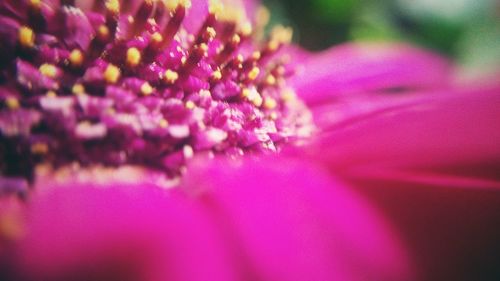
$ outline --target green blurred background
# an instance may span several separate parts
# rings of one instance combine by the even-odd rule
[[[333,45],[348,41],[371,40],[377,40],[408,41],[437,51],[454,59],[461,65],[468,69],[478,72],[490,72],[498,69],[500,65],[500,0],[381,0],[377,1],[369,0],[311,0],[307,1],[291,0],[263,0],[264,4],[271,10],[271,23],[282,23],[294,27],[294,40],[309,50],[321,50]]]

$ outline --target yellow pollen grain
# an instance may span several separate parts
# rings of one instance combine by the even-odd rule
[[[185,104],[186,108],[189,109],[194,109],[195,107],[195,103],[192,101],[187,101]]]
[[[267,47],[270,51],[275,51],[279,48],[280,42],[278,40],[272,39],[272,40],[268,42]]]
[[[140,63],[141,59],[141,55],[140,51],[136,48],[134,47],[132,47],[127,50],[126,59],[126,61],[129,66],[133,67],[137,66]]]
[[[261,57],[261,53],[258,51],[254,51],[251,56],[252,59],[255,60],[259,60]]]
[[[244,60],[244,58],[242,54],[238,54],[236,58],[238,62],[242,63]]]
[[[285,89],[282,94],[281,97],[283,101],[288,102],[294,101],[296,99],[296,95],[294,91],[290,89]]]
[[[35,8],[39,8],[41,5],[41,0],[30,0],[30,6]]]
[[[257,10],[256,15],[256,24],[261,27],[263,27],[267,25],[269,23],[271,15],[270,12],[265,6],[261,5],[260,5]]]
[[[99,39],[103,40],[107,40],[109,38],[110,34],[109,28],[105,25],[100,25],[97,31]]]
[[[274,120],[278,119],[278,114],[276,112],[272,112],[270,115],[270,117],[273,121]]]
[[[232,38],[231,37],[231,42],[233,45],[237,45],[241,42],[241,38],[238,34],[234,34]]]
[[[252,24],[249,22],[247,21],[242,24],[241,24],[240,28],[240,32],[243,36],[247,37],[250,36],[253,30],[252,29]]]
[[[106,0],[105,5],[106,9],[113,14],[119,14],[120,10],[120,4],[119,0]]]
[[[181,63],[184,64],[186,63],[187,59],[185,56],[182,56],[181,59]]]
[[[218,19],[224,22],[237,23],[242,22],[245,18],[245,14],[244,10],[240,7],[226,6],[222,12],[218,14],[217,15]]]
[[[222,74],[220,70],[217,70],[212,73],[212,78],[215,80],[220,80],[222,78]]]
[[[248,99],[250,97],[251,93],[250,89],[246,88],[244,88],[243,90],[242,88],[242,93],[241,93],[243,97],[247,98]]]
[[[251,80],[255,80],[258,76],[260,72],[260,69],[256,66],[254,66],[250,71],[248,74],[248,78]]]
[[[268,109],[272,109],[276,108],[277,104],[276,100],[272,98],[269,98],[269,97],[264,100],[264,108]]]
[[[214,28],[212,27],[207,27],[206,30],[206,32],[211,39],[212,37],[212,39],[216,37],[216,32]]]
[[[112,64],[109,64],[106,68],[104,72],[104,80],[109,83],[112,84],[116,83],[119,79],[121,75],[121,73],[120,69],[116,66]]]
[[[44,64],[42,64],[39,68],[40,73],[45,76],[51,78],[52,78],[56,77],[57,73],[57,69],[54,65],[46,63]]]
[[[163,78],[165,82],[172,84],[176,82],[179,77],[178,73],[169,69],[167,69],[164,74]]]
[[[46,93],[46,97],[53,98],[57,97],[57,93],[51,90]]]
[[[262,97],[258,94],[250,101],[257,107],[259,107],[263,104],[263,100]]]
[[[72,93],[76,95],[81,95],[85,93],[85,89],[83,85],[81,83],[77,83],[73,85],[72,89]]]
[[[20,27],[18,37],[19,35],[19,42],[23,47],[30,48],[34,46],[35,40],[35,36],[34,31],[30,28],[25,26],[21,26],[23,27]]]
[[[205,43],[201,43],[199,46],[199,48],[204,54],[205,55],[208,51],[208,45]]]
[[[151,95],[153,93],[154,89],[148,82],[146,82],[141,86],[140,90],[143,95]]]
[[[224,8],[224,6],[221,2],[220,0],[210,0],[209,3],[209,12],[210,14],[218,16],[219,15],[223,12]]]
[[[269,74],[266,78],[266,83],[269,85],[275,85],[276,83],[276,79],[273,75]]]
[[[31,152],[34,154],[43,155],[48,153],[49,149],[48,145],[44,143],[36,143],[31,146]]]
[[[19,100],[17,98],[13,97],[7,97],[5,101],[6,106],[10,109],[18,109],[20,106]]]
[[[164,128],[168,127],[169,124],[167,120],[165,119],[161,119],[159,122],[159,126],[162,128]]]
[[[84,59],[83,54],[79,49],[73,49],[69,56],[69,60],[71,64],[71,65],[76,66],[81,66],[83,62]]]
[[[163,41],[163,37],[159,32],[155,32],[151,37],[151,39],[154,44],[158,44],[162,42]]]

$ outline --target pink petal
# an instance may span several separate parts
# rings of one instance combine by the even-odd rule
[[[358,116],[336,126],[329,128],[328,132],[318,143],[318,157],[327,162],[331,169],[350,176],[379,178],[396,177],[408,180],[429,181],[437,185],[499,187],[497,170],[500,166],[500,112],[497,107],[500,102],[500,87],[488,87],[484,89],[457,91],[410,99],[403,103]]]
[[[242,275],[252,280],[408,280],[408,264],[396,238],[387,225],[366,202],[346,188],[340,182],[329,179],[322,171],[315,168],[313,164],[282,158],[268,158],[260,161],[249,161],[236,166],[233,162],[218,161],[212,162],[207,166],[193,169],[185,178],[184,188],[200,201],[227,238],[227,243],[233,247],[233,258],[236,268],[240,268]]]
[[[89,186],[73,186],[69,185],[35,196],[29,210],[28,235],[21,243],[20,262],[20,271],[32,280],[228,280],[229,270],[222,262],[222,249],[211,228],[197,208],[183,197],[157,188],[138,185],[126,186],[111,186],[96,188]]]
[[[372,92],[388,90],[423,89],[446,85],[449,80],[450,66],[446,60],[435,54],[408,45],[383,43],[352,43],[335,47],[314,56],[305,63],[303,74],[296,77],[292,82],[298,94],[310,104],[314,104],[331,101],[331,99],[342,95],[371,91]]]
[[[496,280],[500,278],[498,264],[500,260],[500,183],[500,126],[500,86],[479,89],[457,91],[410,99],[403,103],[362,114],[330,128],[327,134],[309,150],[317,160],[324,163],[330,172],[338,176],[372,200],[398,228],[409,245],[417,267],[418,280]]]

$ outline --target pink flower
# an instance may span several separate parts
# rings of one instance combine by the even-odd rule
[[[435,54],[402,44],[350,44],[312,55],[288,45],[289,31],[280,27],[265,41],[255,44],[248,24],[259,25],[254,1],[238,1],[231,3],[246,8],[246,18],[239,9],[220,12],[217,2],[192,1],[85,1],[6,1],[0,4],[2,51],[10,55],[1,59],[1,81],[8,81],[0,87],[1,172],[0,190],[11,197],[15,191],[28,197],[23,210],[4,203],[0,217],[0,276],[8,280],[316,280],[485,280],[500,276],[498,271],[500,196],[498,191],[500,147],[499,85],[457,86],[452,77],[453,65]],[[317,127],[313,131],[311,113]],[[261,155],[279,151],[281,155]]]

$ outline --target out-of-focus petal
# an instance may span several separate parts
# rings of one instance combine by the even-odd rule
[[[338,176],[372,200],[398,228],[413,252],[419,280],[497,280],[500,276],[498,265],[500,259],[499,226],[500,220],[500,117],[500,86],[479,89],[455,91],[413,98],[399,104],[361,114],[331,128],[309,151],[314,151],[314,158],[325,163],[332,173]]]
[[[260,161],[249,161],[238,165],[225,161],[215,161],[201,168],[194,168],[185,178],[184,188],[205,206],[206,212],[211,215],[224,233],[228,243],[233,247],[233,259],[240,270],[244,280],[282,280],[286,281],[313,280],[409,280],[408,265],[396,236],[391,232],[389,227],[364,200],[344,187],[340,182],[333,181],[310,163],[302,163],[290,159],[268,158]]]
[[[302,74],[295,77],[292,82],[299,95],[309,104],[314,104],[328,102],[332,99],[342,95],[364,92],[390,91],[410,89],[423,89],[446,85],[449,80],[450,66],[446,60],[439,56],[430,52],[403,44],[375,43],[360,43],[354,44],[350,43],[330,49],[311,57],[304,65],[304,70]]]
[[[27,236],[21,242],[19,271],[31,280],[185,280],[228,280],[230,269],[223,266],[221,249],[212,229],[195,206],[183,197],[157,188],[138,185],[128,186],[110,186],[102,188],[96,188],[86,185],[55,189],[34,197],[30,207],[27,225]]]
[[[498,174],[500,154],[500,112],[497,107],[500,102],[500,87],[496,86],[482,89],[455,91],[416,98],[394,106],[360,115],[331,129],[319,139],[317,145],[318,151],[317,155],[321,160],[326,161],[334,171],[352,176],[378,178],[388,176],[405,175],[401,178],[423,181],[432,179],[434,174],[441,175],[440,182],[434,181],[439,185],[465,186],[478,184],[467,184],[468,180],[481,178],[485,186],[498,186]],[[458,179],[463,179],[462,184]]]

